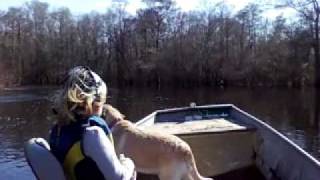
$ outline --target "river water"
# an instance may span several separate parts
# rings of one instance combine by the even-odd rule
[[[318,159],[320,159],[320,125],[319,121],[320,117],[320,99],[317,93],[314,89],[248,89],[236,88],[220,89],[202,88],[160,89],[162,90],[129,88],[121,89],[114,89],[110,88],[108,102],[119,109],[123,113],[132,121],[136,121],[155,110],[189,105],[191,102],[195,102],[199,105],[225,103],[231,103],[250,113],[271,125],[311,154]],[[54,121],[51,115],[49,99],[54,93],[53,88],[38,88],[24,89],[0,90],[0,179],[4,180],[8,179],[12,180],[17,179],[35,179],[24,157],[23,148],[25,142],[32,137],[48,137],[48,132]]]

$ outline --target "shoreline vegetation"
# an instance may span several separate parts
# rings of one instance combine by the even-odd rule
[[[148,86],[160,88],[162,86],[177,86],[188,87],[205,86],[220,87],[233,86],[256,87],[296,87],[311,86],[317,83],[318,73],[320,65],[319,59],[319,11],[309,11],[308,6],[299,7],[292,4],[293,0],[282,0],[284,5],[309,12],[307,16],[303,14],[287,19],[281,15],[272,20],[263,17],[264,6],[252,3],[237,12],[232,11],[232,7],[222,3],[212,4],[195,11],[184,12],[180,9],[170,0],[143,0],[147,7],[138,10],[136,15],[132,15],[124,10],[125,4],[121,3],[115,3],[104,13],[92,12],[76,16],[72,14],[68,8],[62,7],[58,9],[50,10],[49,4],[38,1],[30,1],[19,7],[11,7],[7,10],[0,10],[0,88],[31,85],[56,85],[61,83],[64,72],[77,65],[84,65],[88,66],[98,73],[112,86]]]

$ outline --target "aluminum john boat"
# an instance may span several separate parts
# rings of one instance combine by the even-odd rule
[[[215,177],[215,179],[235,179],[239,180],[244,179],[248,180],[252,179],[257,180],[316,180],[320,179],[320,162],[290,140],[269,125],[246,112],[231,104],[197,106],[193,103],[188,107],[160,110],[152,113],[136,123],[136,126],[143,129],[146,128],[177,135],[186,141],[191,147],[194,154],[199,172],[204,176]]]

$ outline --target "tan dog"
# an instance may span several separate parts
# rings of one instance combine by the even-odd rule
[[[124,116],[116,109],[109,105],[104,105],[103,115],[102,116],[111,127],[113,136],[114,137],[115,147],[117,154],[124,154],[129,157],[132,158],[136,166],[137,171],[142,173],[159,175],[158,176],[160,180],[213,180],[210,178],[205,178],[200,175],[197,169],[194,157],[190,147],[188,144],[179,138],[173,135],[153,132],[149,132],[137,128],[134,124],[127,120],[124,120]]]

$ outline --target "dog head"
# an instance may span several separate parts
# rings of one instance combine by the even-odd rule
[[[104,104],[103,107],[102,113],[101,117],[105,120],[108,125],[112,124],[113,125],[122,120],[124,120],[124,118],[125,116],[119,112],[120,111],[108,104]]]

